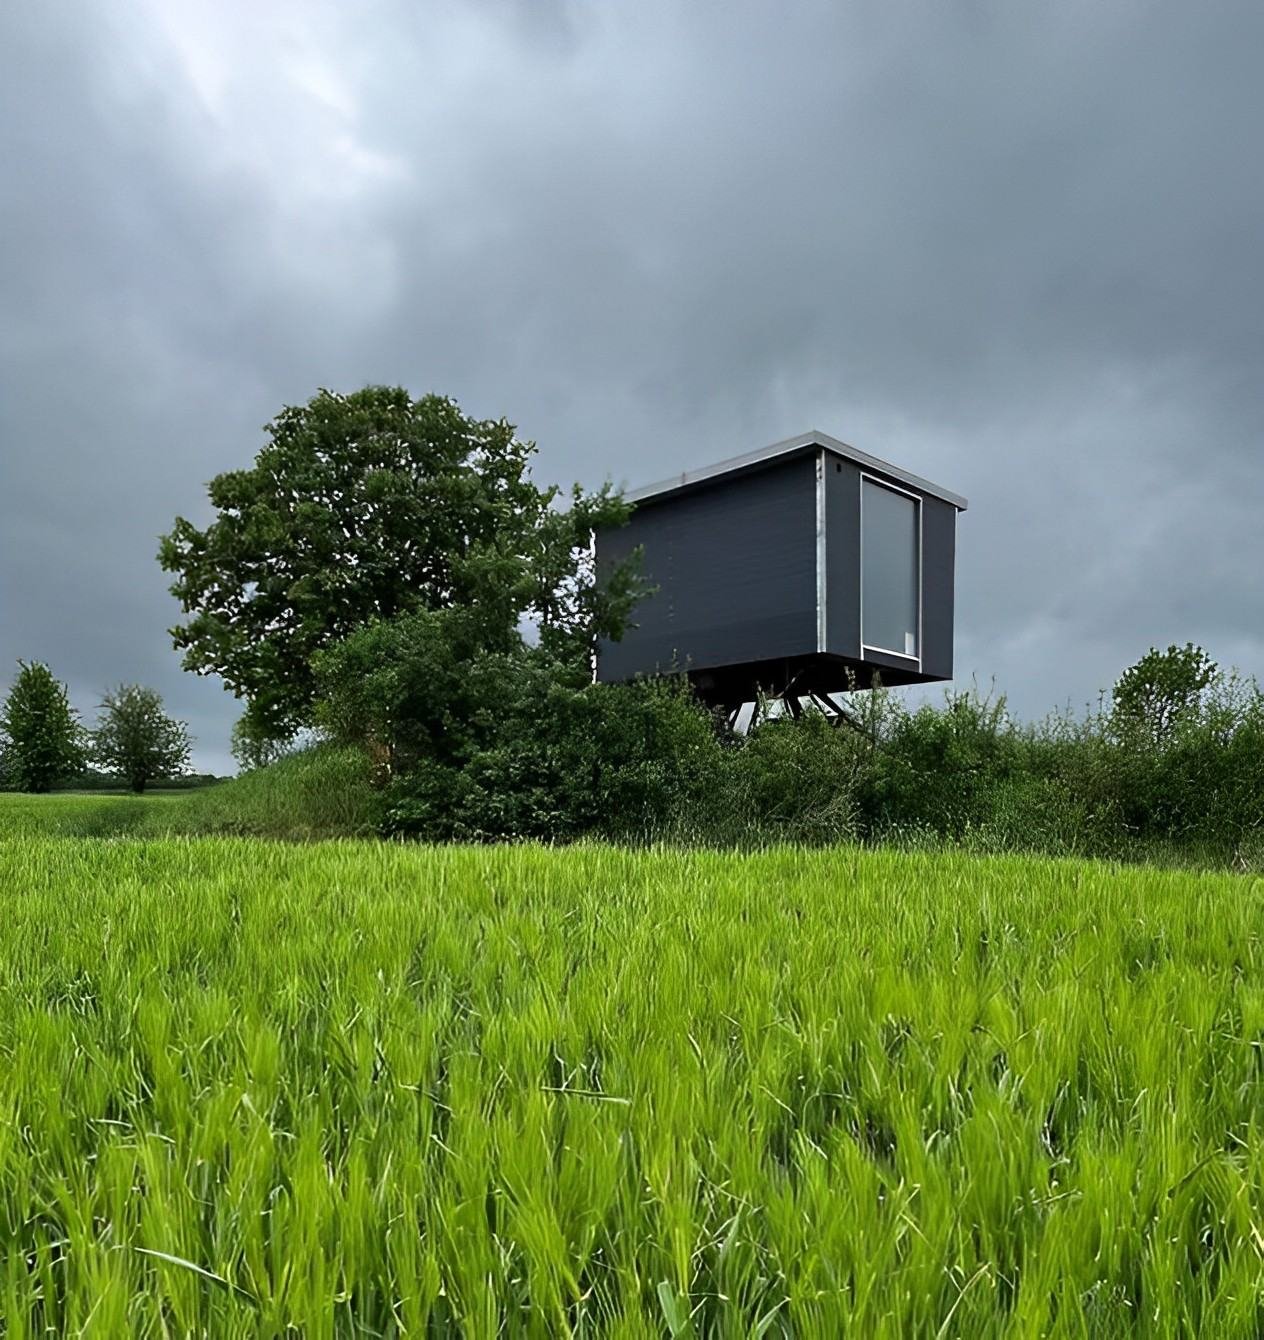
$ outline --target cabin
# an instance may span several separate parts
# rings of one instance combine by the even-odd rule
[[[606,683],[683,671],[704,703],[733,708],[760,695],[800,699],[871,687],[876,674],[886,686],[942,681],[952,678],[956,516],[968,506],[965,498],[823,433],[812,432],[630,492],[633,514],[627,526],[598,532],[595,552],[599,572],[641,550],[641,572],[655,590],[641,601],[622,640],[599,646],[595,676]]]

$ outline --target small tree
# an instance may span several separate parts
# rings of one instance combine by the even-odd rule
[[[1204,692],[1220,674],[1218,667],[1204,649],[1191,643],[1181,647],[1173,645],[1163,652],[1154,648],[1121,675],[1113,690],[1110,724],[1116,736],[1126,743],[1139,743],[1149,747],[1162,747],[1171,741],[1176,726],[1190,717],[1202,703]]]
[[[19,673],[0,712],[0,732],[4,737],[3,753],[8,781],[19,790],[37,793],[47,792],[53,784],[80,773],[86,765],[83,732],[76,713],[69,703],[65,686],[56,680],[46,664],[19,662]]]
[[[134,792],[141,793],[149,781],[178,775],[188,770],[191,743],[186,725],[169,717],[164,711],[161,697],[156,691],[137,685],[122,685],[103,696],[97,727],[93,735],[93,757],[98,764],[122,777]]]

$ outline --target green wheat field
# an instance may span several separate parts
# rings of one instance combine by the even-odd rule
[[[123,1336],[1112,1336],[1264,1334],[1264,905],[1258,880],[1050,861],[885,851],[776,849],[752,856],[593,847],[431,848],[347,841],[300,845],[231,838],[88,838],[57,835],[58,815],[102,800],[0,799],[0,1334]]]

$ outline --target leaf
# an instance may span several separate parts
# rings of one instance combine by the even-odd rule
[[[141,1247],[133,1247],[135,1252],[184,1268],[236,1294],[256,1306],[258,1305],[256,1298],[246,1290],[217,1274],[189,1260],[163,1251]]]
[[[766,1334],[787,1300],[783,1299],[777,1303],[760,1318],[755,1327],[753,1334],[759,1340]]]
[[[545,1085],[541,1085],[541,1091],[585,1098],[623,1105],[631,1105],[631,1099],[594,1090]]]
[[[674,1337],[686,1334],[689,1328],[689,1315],[668,1280],[662,1280],[657,1287],[657,1294],[662,1312],[670,1333]]]

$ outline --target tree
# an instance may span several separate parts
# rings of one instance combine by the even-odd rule
[[[5,739],[4,756],[7,779],[19,790],[38,793],[48,792],[52,785],[82,772],[85,765],[83,732],[76,713],[69,703],[65,686],[56,680],[46,664],[19,662],[19,672],[0,713],[0,731]]]
[[[246,772],[273,764],[296,750],[297,746],[293,739],[275,739],[260,727],[248,711],[234,724],[231,735],[230,751],[240,770]]]
[[[120,685],[117,689],[106,693],[101,704],[97,727],[93,734],[93,758],[99,765],[123,778],[134,792],[141,793],[150,781],[182,774],[188,769],[191,744],[186,725],[164,713],[161,696],[155,691],[139,685]]]
[[[1154,648],[1121,675],[1113,690],[1110,723],[1115,734],[1126,742],[1139,742],[1148,747],[1161,747],[1169,742],[1177,725],[1191,716],[1201,703],[1204,691],[1216,680],[1220,670],[1204,649],[1191,643],[1181,647],[1173,645],[1163,652]]]
[[[189,619],[170,631],[190,671],[221,675],[232,692],[246,699],[251,739],[284,739],[313,718],[313,656],[367,625],[416,610],[482,606],[499,616],[534,608],[544,625],[542,636],[576,644],[597,636],[596,628],[613,626],[630,587],[627,577],[603,595],[575,557],[595,526],[623,521],[628,509],[608,488],[590,496],[575,490],[567,513],[554,508],[558,490],[534,486],[527,467],[535,445],[519,440],[507,420],[471,420],[449,399],[431,394],[415,400],[402,388],[371,386],[347,396],[322,390],[305,405],[285,408],[268,427],[269,439],[250,468],[219,475],[208,486],[216,517],[204,531],[181,517],[161,543],[159,562],[177,577],[171,588]]]

